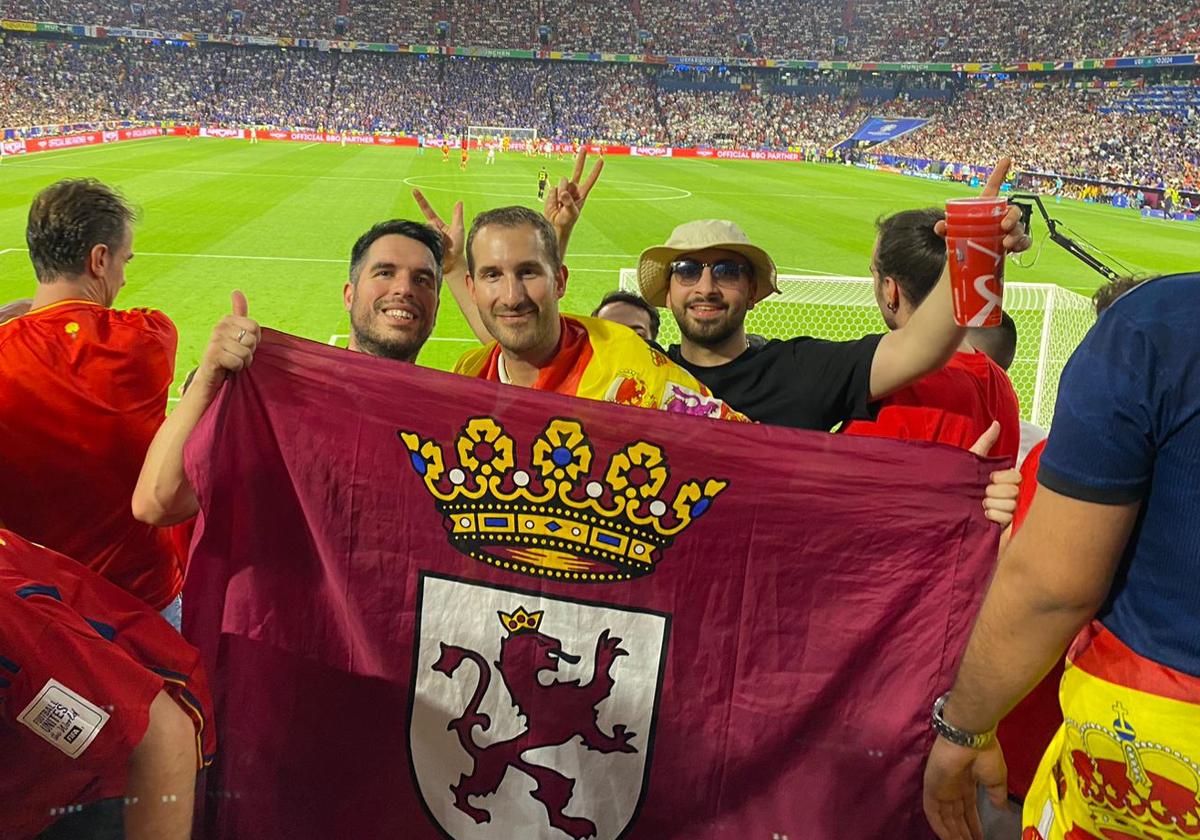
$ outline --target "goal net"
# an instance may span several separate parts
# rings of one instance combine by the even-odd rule
[[[1020,401],[1022,417],[1047,429],[1052,421],[1059,379],[1064,366],[1095,320],[1090,299],[1052,284],[1005,283],[1004,308],[1013,317],[1018,333],[1017,353],[1009,373]],[[746,316],[747,331],[769,338],[786,338],[804,334],[831,340],[850,340],[887,329],[879,313],[870,277],[779,275],[781,293],[761,302]],[[678,342],[678,328],[668,312],[664,314],[658,342],[664,346]],[[621,269],[620,288],[638,293],[636,269]]]
[[[518,150],[524,149],[526,144],[535,141],[537,137],[537,128],[500,126],[470,125],[467,130],[468,144],[469,148],[480,148],[489,143],[502,143],[506,137],[509,141],[511,149]]]

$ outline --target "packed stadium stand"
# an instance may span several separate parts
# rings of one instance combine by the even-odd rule
[[[569,0],[525,0],[500,5],[479,0],[415,0],[398,4],[381,0],[261,0],[145,0],[135,4],[99,0],[3,0],[0,17],[179,30],[322,38],[347,37],[372,41],[530,49],[593,50],[698,56],[762,55],[776,58],[949,61],[996,61],[1111,56],[1195,51],[1200,42],[1200,11],[1192,0],[1165,0],[1151,5],[1141,0],[1070,0],[1046,4],[1035,0],[957,1],[937,6],[936,14],[918,0],[815,0],[781,4],[767,0],[699,0],[695,3],[619,3],[614,0],[580,3]]]
[[[1143,54],[1200,45],[1200,12],[1191,1],[1167,0],[1151,9],[1134,0],[1068,1],[1051,7],[1022,0],[958,0],[930,16],[909,0],[846,0],[784,4],[755,0],[701,0],[701,5],[532,0],[500,7],[477,0],[328,0],[289,2],[149,0],[132,4],[86,0],[0,0],[0,17],[208,31],[471,45],[495,48],[542,47],[723,55],[730,63],[602,63],[248,46],[151,43],[142,39],[73,40],[6,31],[0,53],[8,72],[0,80],[0,127],[17,128],[123,120],[161,120],[415,134],[459,134],[469,124],[529,126],[543,136],[630,144],[792,149],[817,157],[895,162],[926,169],[949,163],[981,163],[1012,153],[1022,171],[1064,177],[1063,194],[1080,195],[1082,178],[1134,195],[1137,188],[1200,190],[1200,77],[1193,68],[1151,67],[1096,73],[987,74],[778,69],[737,65],[751,55],[909,60],[1005,59],[1070,55]],[[919,128],[868,149],[849,138],[871,116],[917,118]]]

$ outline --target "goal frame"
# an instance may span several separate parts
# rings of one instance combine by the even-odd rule
[[[468,148],[479,148],[481,138],[500,137],[508,136],[511,140],[522,143],[538,140],[538,133],[536,127],[519,126],[467,125],[466,133]]]
[[[1009,372],[1020,400],[1022,418],[1047,428],[1052,422],[1060,377],[1065,364],[1095,320],[1091,299],[1052,283],[1005,283],[1005,306],[1018,324],[1017,356]],[[781,295],[767,297],[747,317],[747,330],[771,338],[787,338],[803,335],[833,340],[851,340],[887,329],[878,311],[872,278],[838,275],[780,275]],[[678,340],[678,327],[667,312],[663,319],[659,341],[665,346]],[[620,289],[639,294],[636,269],[620,269]]]

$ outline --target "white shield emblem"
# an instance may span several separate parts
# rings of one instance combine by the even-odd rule
[[[421,576],[409,731],[410,758],[420,792],[431,818],[454,840],[526,837],[615,840],[632,824],[645,793],[670,622],[665,615],[478,584],[426,573]]]

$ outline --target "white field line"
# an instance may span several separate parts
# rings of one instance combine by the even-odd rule
[[[69,147],[61,149],[51,149],[20,155],[4,156],[7,163],[28,167],[36,166],[38,164],[29,162],[44,159],[42,155],[52,155],[55,160],[68,156],[105,151],[110,151],[125,146],[131,142],[135,142],[139,144],[170,139],[169,135],[155,137],[141,138],[135,141],[124,141],[119,143],[113,143],[94,145],[83,148],[77,148]]]
[[[147,257],[207,259],[217,259],[241,261],[272,261],[295,262],[332,263],[340,264],[347,263],[345,259],[276,256],[209,254],[162,252],[151,252],[135,250],[136,256]],[[6,253],[10,251],[28,251],[23,246],[0,250],[0,254]]]
[[[468,343],[479,343],[476,338],[437,337],[436,337],[430,337],[427,341],[447,342]],[[337,346],[339,341],[350,338],[348,334],[333,334],[327,343],[331,346]]]
[[[347,264],[347,259],[280,256],[218,254],[160,252],[135,250],[136,256],[147,257],[190,259],[212,259],[242,261],[290,262],[340,264]],[[590,259],[625,259],[632,255],[612,254],[571,254],[569,258]],[[616,268],[572,268],[570,271],[588,273],[609,273],[620,270]],[[27,251],[24,247],[0,248],[0,255],[13,251]]]

